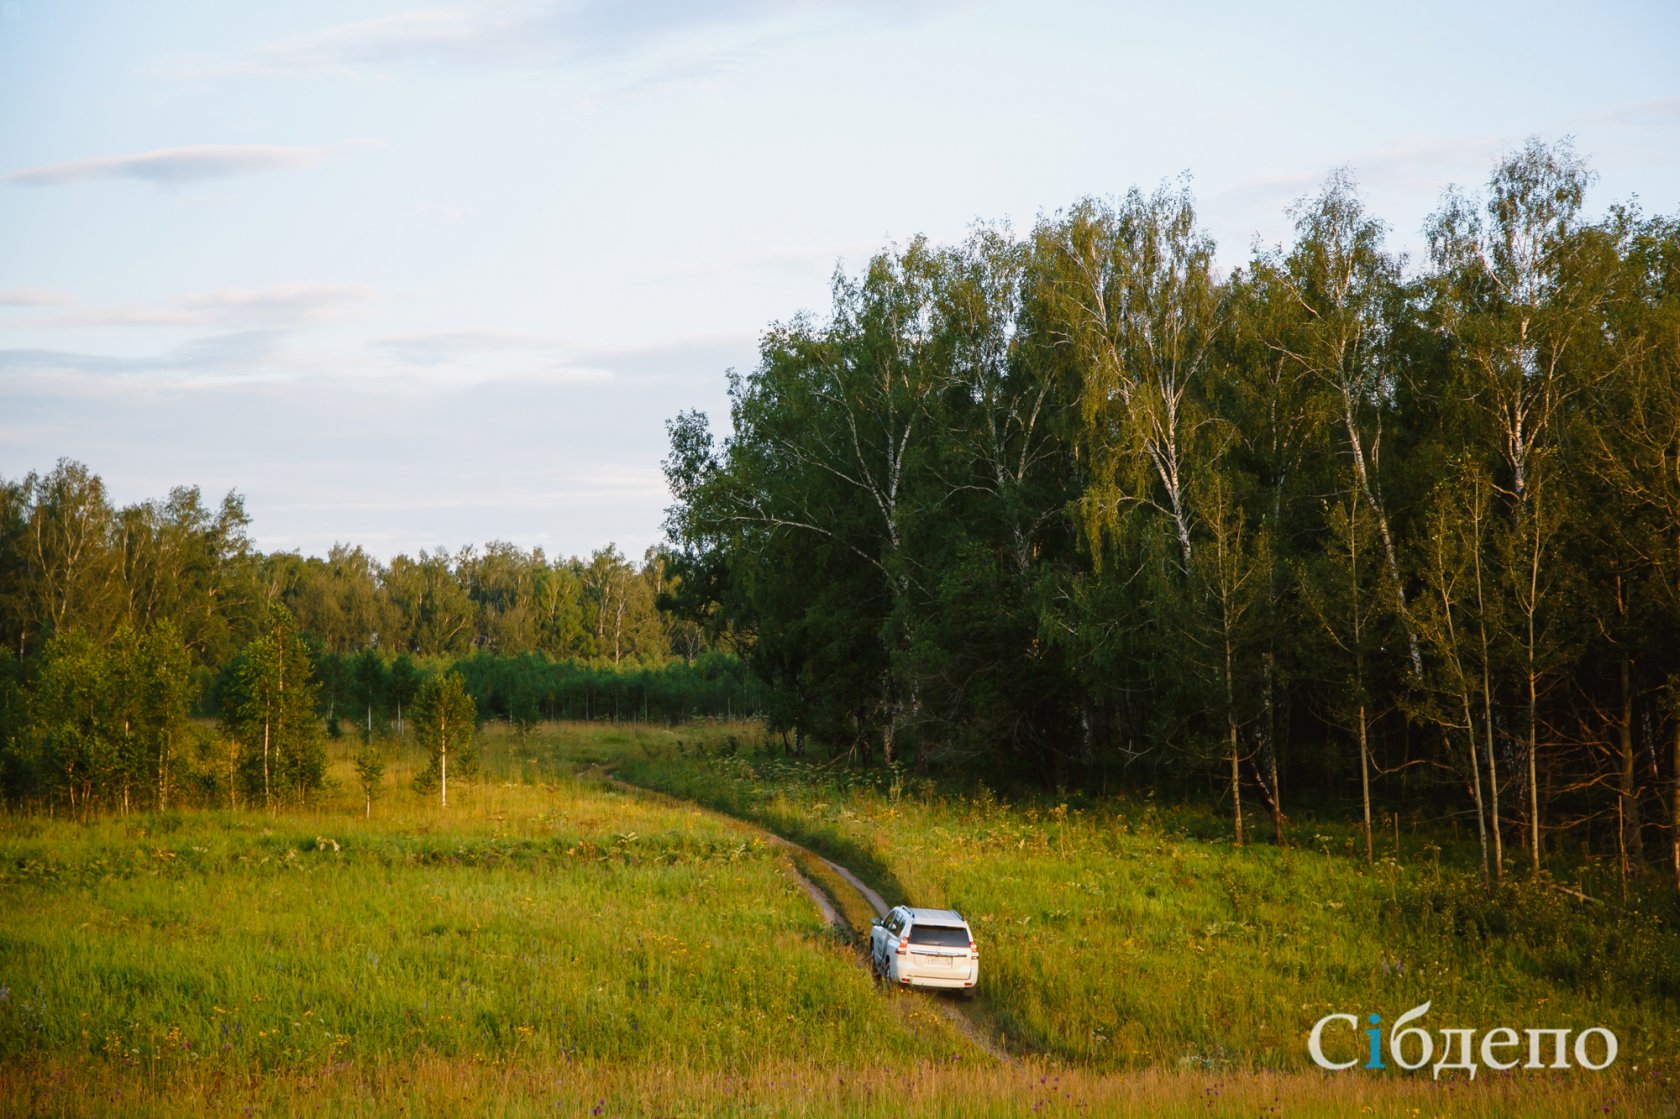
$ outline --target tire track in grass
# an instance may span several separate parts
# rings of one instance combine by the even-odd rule
[[[829,898],[828,894],[798,868],[796,863],[793,870],[795,877],[816,906],[826,923],[843,930],[847,928],[846,922]]]
[[[826,922],[844,934],[856,950],[867,942],[869,924],[857,916],[865,908],[871,917],[884,917],[890,909],[882,896],[847,868],[791,840],[754,823],[658,790],[633,783],[617,775],[612,766],[594,767],[601,777],[618,787],[672,804],[685,806],[722,819],[764,839],[787,852],[794,877],[811,898]],[[949,999],[931,991],[921,998],[949,1020],[955,1029],[978,1048],[1001,1063],[1016,1064],[1016,1058],[977,1017]],[[863,966],[869,967],[868,950],[859,951]],[[889,987],[887,991],[890,998],[901,993]]]

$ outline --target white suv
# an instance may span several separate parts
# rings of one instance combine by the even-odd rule
[[[971,997],[978,978],[978,952],[967,922],[954,910],[919,908],[900,906],[874,921],[871,933],[871,959],[874,975],[901,986],[955,989]]]

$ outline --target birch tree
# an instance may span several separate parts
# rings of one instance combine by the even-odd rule
[[[421,687],[412,714],[416,742],[427,752],[428,764],[415,778],[415,788],[423,792],[438,790],[441,807],[448,808],[448,791],[452,763],[457,780],[472,777],[476,771],[476,705],[459,674],[450,672],[428,678]]]
[[[38,635],[54,633],[67,628],[80,628],[98,637],[108,637],[114,628],[118,584],[114,577],[114,558],[110,550],[111,530],[115,514],[107,498],[103,481],[80,463],[61,458],[54,470],[40,479],[32,474],[23,483],[33,499],[24,550],[31,575],[32,632]]]
[[[892,760],[901,723],[914,719],[919,705],[913,682],[903,671],[916,626],[917,561],[908,548],[919,472],[938,433],[930,417],[940,394],[952,385],[949,366],[939,360],[941,339],[936,298],[942,262],[920,237],[901,250],[877,254],[859,279],[836,274],[830,322],[821,325],[806,316],[768,330],[761,343],[759,366],[749,375],[732,379],[733,436],[715,455],[703,421],[681,420],[672,427],[673,452],[666,469],[680,503],[672,538],[680,544],[730,540],[738,555],[755,554],[765,564],[791,540],[798,551],[852,567],[838,585],[852,602],[850,611],[823,611],[835,634],[817,639],[822,645],[874,644],[870,709],[856,717],[860,735],[871,725],[879,734],[882,757]]]
[[[1261,282],[1276,288],[1278,312],[1271,321],[1264,343],[1315,382],[1343,439],[1340,457],[1347,473],[1346,488],[1360,499],[1380,542],[1385,588],[1403,630],[1412,674],[1421,675],[1422,662],[1383,489],[1380,470],[1385,418],[1393,411],[1392,376],[1385,355],[1387,329],[1398,295],[1400,261],[1383,250],[1385,226],[1365,212],[1350,171],[1334,172],[1316,197],[1298,204],[1294,212],[1296,239],[1288,254],[1273,253],[1255,264]]]
[[[1309,556],[1299,573],[1303,599],[1326,645],[1334,651],[1330,660],[1336,665],[1323,673],[1331,684],[1326,705],[1333,720],[1352,731],[1358,752],[1362,823],[1368,864],[1375,863],[1371,782],[1373,766],[1371,726],[1377,702],[1371,666],[1380,654],[1387,615],[1377,574],[1379,563],[1377,534],[1371,509],[1358,493],[1349,493],[1327,507],[1325,547],[1321,554]]]
[[[1209,367],[1218,301],[1211,269],[1213,242],[1198,228],[1188,186],[1162,188],[1147,196],[1133,188],[1117,206],[1091,199],[1078,204],[1061,220],[1043,223],[1034,234],[1035,252],[1048,263],[1040,270],[1051,331],[1073,356],[1080,381],[1081,432],[1090,475],[1080,507],[1096,561],[1131,506],[1154,508],[1171,526],[1181,572],[1189,571],[1193,547],[1189,466],[1200,417],[1192,388]]]
[[[1609,324],[1621,347],[1632,354],[1594,396],[1587,460],[1606,500],[1598,518],[1602,536],[1619,554],[1612,606],[1620,625],[1608,629],[1618,643],[1620,698],[1616,787],[1622,803],[1623,845],[1637,850],[1640,815],[1634,729],[1635,672],[1648,681],[1651,702],[1668,724],[1670,856],[1676,889],[1680,891],[1680,677],[1672,653],[1680,644],[1680,217],[1645,217],[1629,206],[1615,213],[1624,248],[1618,286],[1622,295]],[[1652,776],[1656,776],[1657,743],[1651,742]]]
[[[1573,401],[1599,377],[1600,318],[1611,272],[1604,267],[1603,241],[1581,221],[1581,206],[1591,175],[1566,142],[1549,147],[1534,139],[1494,170],[1485,206],[1450,190],[1428,228],[1437,294],[1435,308],[1450,346],[1454,392],[1461,404],[1468,447],[1499,468],[1493,479],[1505,504],[1503,586],[1514,595],[1516,662],[1523,716],[1529,851],[1533,872],[1540,873],[1544,806],[1539,802],[1540,699],[1564,661],[1557,644],[1566,605],[1556,567],[1566,486],[1557,467]]]
[[[1478,568],[1487,552],[1492,516],[1490,483],[1473,466],[1437,487],[1416,567],[1425,590],[1422,607],[1415,616],[1421,636],[1430,651],[1432,672],[1426,675],[1414,712],[1440,728],[1455,769],[1464,776],[1475,813],[1482,879],[1492,885],[1488,818],[1478,738],[1477,679],[1486,677],[1486,663],[1478,673],[1476,634],[1488,609]]]
[[[1227,765],[1236,845],[1241,846],[1246,841],[1241,795],[1241,765],[1245,757],[1242,732],[1252,684],[1261,675],[1254,663],[1261,636],[1256,633],[1257,605],[1265,596],[1271,559],[1267,534],[1251,529],[1226,477],[1215,473],[1205,485],[1202,505],[1206,513],[1207,535],[1194,569],[1203,602],[1205,634],[1201,643],[1204,672],[1213,688],[1221,710],[1225,761]],[[1285,823],[1274,753],[1266,770],[1257,774],[1273,818],[1275,837],[1280,844],[1285,840]]]
[[[242,744],[241,765],[248,795],[259,795],[272,813],[283,799],[305,799],[322,784],[325,772],[325,753],[315,709],[316,688],[307,649],[288,610],[273,606],[263,632],[249,642],[234,665],[223,722]]]

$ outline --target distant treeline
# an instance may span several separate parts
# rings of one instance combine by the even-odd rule
[[[265,803],[307,797],[324,775],[323,735],[398,733],[429,678],[458,673],[481,718],[503,718],[524,729],[542,718],[675,720],[751,714],[762,690],[718,634],[661,609],[661,597],[675,590],[664,553],[651,549],[638,567],[609,546],[586,559],[555,560],[500,543],[378,563],[357,547],[335,546],[325,559],[253,550],[242,504],[236,493],[209,509],[196,488],[177,488],[164,500],[113,508],[100,478],[78,462],[62,461],[50,473],[0,483],[0,798],[14,805],[129,808],[178,802]],[[194,715],[218,720],[217,734],[194,722]]]
[[[762,702],[763,687],[735,654],[713,651],[700,654],[692,663],[673,659],[662,666],[628,667],[550,659],[542,653],[509,657],[478,654],[453,664],[476,700],[481,716],[500,718],[525,729],[544,719],[679,722],[696,716],[730,718],[756,715]]]
[[[755,369],[731,377],[732,433],[717,441],[698,412],[670,422],[676,593],[693,621],[750,637],[749,663],[772,688],[768,715],[797,745],[1030,775],[1050,786],[1103,781],[1205,783],[1226,800],[1239,842],[1262,805],[1281,839],[1293,805],[1373,815],[1372,803],[1458,811],[1480,839],[1490,879],[1517,862],[1538,870],[1567,827],[1636,867],[1680,859],[1680,221],[1623,204],[1590,221],[1582,207],[1592,176],[1568,145],[1532,141],[1497,166],[1481,199],[1450,190],[1427,225],[1428,262],[1408,272],[1344,172],[1297,206],[1293,240],[1220,277],[1187,188],[1082,201],[1018,234],[986,226],[951,247],[915,240],[877,255],[860,275],[836,275],[831,313],[770,326]]]
[[[125,624],[139,630],[166,619],[175,624],[198,666],[223,666],[258,629],[269,605],[282,604],[327,651],[343,655],[373,648],[385,655],[456,656],[477,652],[511,655],[538,652],[557,658],[595,662],[662,664],[673,656],[690,661],[712,646],[700,626],[660,610],[658,596],[672,590],[665,554],[652,548],[636,566],[610,545],[585,559],[548,559],[540,548],[526,552],[505,542],[395,557],[383,565],[357,546],[335,545],[325,558],[252,549],[242,498],[233,492],[212,509],[196,487],[177,487],[164,499],[113,508],[100,477],[75,461],[62,460],[47,474],[0,482],[0,643],[22,658],[39,652],[50,636],[75,628],[105,643]]]

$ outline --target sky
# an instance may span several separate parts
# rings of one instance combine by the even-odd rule
[[[1423,225],[1448,183],[1478,190],[1499,158],[1530,138],[1571,138],[1599,176],[1589,207],[1637,198],[1648,213],[1680,213],[1680,5],[1523,3],[1036,3],[466,0],[454,3],[0,0],[0,476],[13,480],[71,457],[101,475],[117,504],[163,497],[177,484],[243,494],[257,548],[318,554],[343,541],[382,557],[498,540],[580,556],[612,543],[633,559],[661,538],[666,419],[696,407],[727,428],[726,369],[750,370],[765,327],[828,304],[831,276],[917,234],[954,242],[976,221],[1009,222],[1019,233],[1077,200],[1190,175],[1200,214],[1226,268],[1291,235],[1288,208],[1340,164],[1352,167],[1369,207],[1391,225],[1390,246],[1421,259]]]

